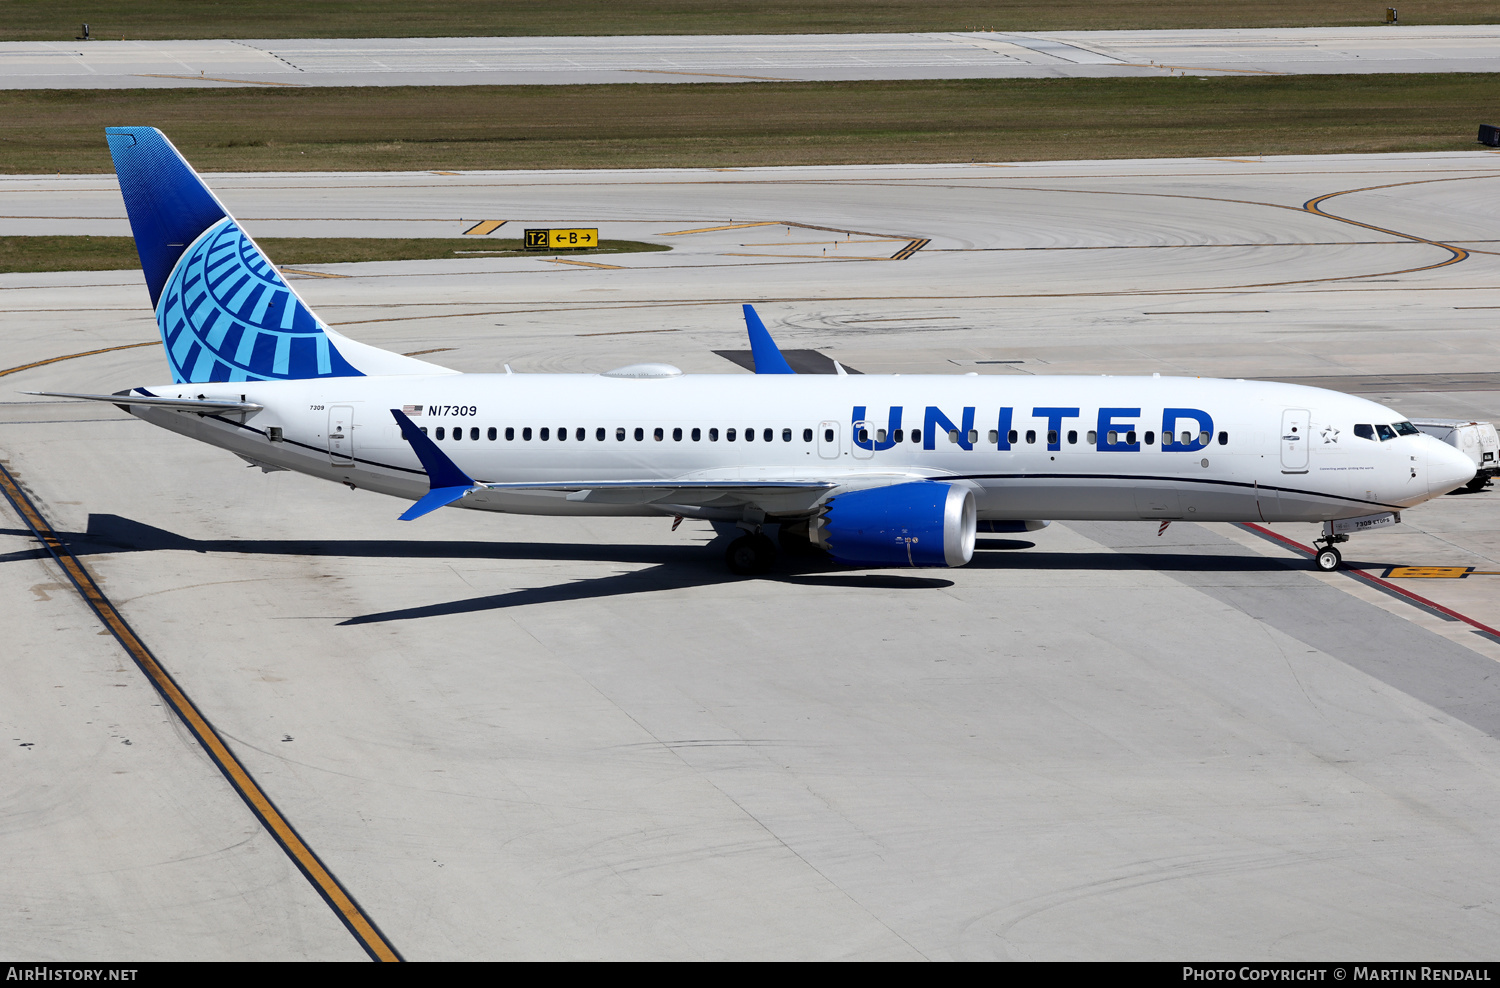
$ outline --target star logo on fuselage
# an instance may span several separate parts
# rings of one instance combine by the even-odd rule
[[[1322,430],[1321,434],[1324,444],[1337,444],[1340,431],[1336,427],[1328,426]]]

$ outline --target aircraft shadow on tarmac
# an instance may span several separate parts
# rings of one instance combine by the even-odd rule
[[[357,558],[591,561],[649,565],[637,570],[559,584],[354,616],[340,623],[351,625],[435,617],[538,604],[685,589],[758,579],[798,586],[875,590],[928,590],[952,587],[954,580],[932,576],[850,572],[828,563],[822,556],[782,555],[774,572],[758,577],[736,577],[724,569],[719,548],[722,541],[684,545],[590,544],[437,540],[386,540],[194,539],[113,514],[90,514],[86,532],[57,532],[58,537],[76,556],[159,551],[215,552],[275,556],[333,556]],[[1169,544],[1101,552],[1019,551],[1035,549],[1034,542],[1014,539],[979,539],[970,569],[1009,569],[1087,571],[1154,571],[1212,573],[1286,572],[1289,561],[1246,553],[1203,552],[1193,547]],[[46,557],[47,551],[39,547],[0,555],[0,563]],[[30,536],[26,529],[0,529],[0,535]]]

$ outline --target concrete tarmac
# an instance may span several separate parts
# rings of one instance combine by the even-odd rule
[[[127,618],[313,847],[407,958],[1489,958],[1497,953],[1500,791],[1500,640],[1231,525],[1059,524],[1022,538],[984,537],[970,567],[938,571],[838,571],[784,562],[766,579],[732,579],[707,528],[664,520],[534,519],[453,510],[398,524],[401,502],[243,463],[114,412],[22,397],[19,390],[115,390],[166,376],[159,348],[149,345],[49,363],[2,378],[0,455]],[[641,360],[670,360],[690,372],[743,373],[714,351],[746,348],[737,305],[755,301],[777,340],[869,372],[1138,373],[1317,378],[1390,404],[1401,413],[1500,418],[1495,154],[1479,153],[802,169],[211,176],[253,235],[457,235],[481,219],[507,219],[494,238],[531,226],[588,223],[605,235],[669,243],[670,253],[313,266],[294,277],[310,304],[348,335],[469,371],[594,371]],[[0,592],[8,597],[0,717],[14,770],[0,774],[0,862],[0,952],[23,958],[360,957],[359,948],[161,708],[160,702],[13,520],[0,525]],[[0,276],[2,368],[152,340],[156,332],[138,272]],[[1376,577],[1399,565],[1472,568],[1464,578],[1390,580],[1491,628],[1500,627],[1498,493],[1441,498],[1346,546],[1346,560]],[[123,233],[123,209],[109,177],[0,178],[0,232]],[[135,911],[137,888],[150,886],[155,909]],[[1305,543],[1313,526],[1280,527]]]
[[[146,88],[267,86],[466,85],[1080,77],[1190,75],[1453,72],[1500,72],[1500,25],[1412,26],[1011,33],[990,32],[740,36],[431,38],[154,41],[114,40],[0,43],[0,88]]]

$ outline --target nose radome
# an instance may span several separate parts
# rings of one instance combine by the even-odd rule
[[[1470,458],[1460,450],[1434,439],[1427,442],[1427,475],[1430,493],[1443,494],[1467,484],[1476,475],[1476,467]]]

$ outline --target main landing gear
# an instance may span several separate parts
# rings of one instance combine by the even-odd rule
[[[726,563],[731,572],[737,575],[758,575],[769,571],[774,563],[776,555],[776,547],[769,537],[759,532],[753,532],[737,538],[730,543],[726,551]]]
[[[1335,534],[1331,523],[1325,522],[1323,534],[1321,538],[1314,541],[1314,547],[1318,550],[1315,559],[1318,570],[1325,572],[1332,572],[1338,569],[1342,563],[1342,554],[1335,545],[1349,541],[1349,534]]]

